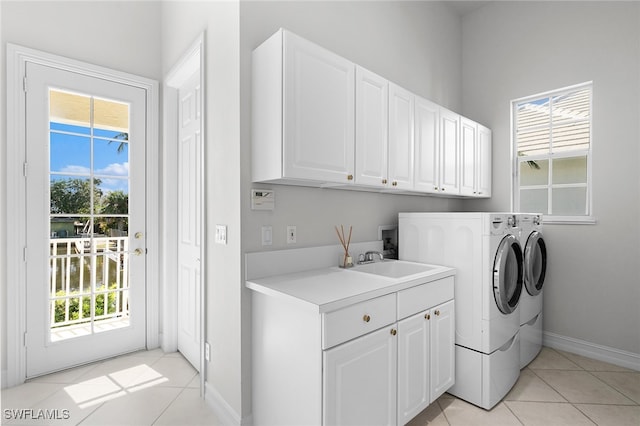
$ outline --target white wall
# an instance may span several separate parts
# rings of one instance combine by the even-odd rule
[[[242,179],[241,193],[242,211],[242,253],[288,248],[285,239],[287,225],[297,225],[297,247],[339,244],[334,229],[335,224],[354,225],[353,242],[377,240],[378,226],[397,223],[397,212],[404,211],[452,210],[458,208],[460,201],[430,197],[414,197],[339,190],[318,189],[273,185],[251,184],[251,111],[251,51],[281,27],[285,28],[358,64],[418,94],[459,112],[462,104],[461,79],[461,20],[449,7],[438,2],[355,1],[351,2],[242,2],[240,6],[241,125]],[[273,212],[250,211],[250,188],[270,187],[275,190],[276,205]],[[250,363],[250,294],[246,290],[243,295],[243,362]],[[261,228],[270,224],[273,228],[273,245],[269,248],[261,246]],[[243,365],[243,402],[251,397],[250,368]]]
[[[593,203],[597,225],[546,225],[545,232],[550,260],[544,295],[544,331],[640,355],[640,274],[637,267],[640,259],[640,176],[638,171],[640,138],[640,4],[636,2],[493,2],[463,18],[463,113],[493,128],[493,198],[484,202],[466,202],[465,208],[476,210],[510,210],[510,100],[586,81],[593,80]]]
[[[199,35],[205,30],[206,93],[205,154],[207,253],[206,263],[207,283],[206,317],[207,341],[211,343],[211,362],[207,363],[207,390],[212,389],[239,419],[242,412],[251,412],[243,400],[242,391],[244,369],[241,342],[241,297],[243,289],[241,272],[240,173],[239,45],[239,7],[237,2],[223,1],[193,2],[173,1],[162,3],[162,71],[165,76]],[[227,245],[214,244],[215,223],[228,225]]]
[[[160,11],[159,4],[152,2],[53,2],[49,1],[37,2],[1,1],[0,6],[2,12],[0,26],[0,76],[2,93],[6,93],[6,42],[12,43],[39,50],[154,79],[160,79]],[[0,194],[0,220],[0,235],[6,235],[6,216],[12,214],[11,208],[6,202],[5,166],[7,138],[6,131],[6,117],[3,112],[0,116]],[[4,251],[5,239],[1,239],[3,248],[0,252],[0,275],[2,308],[2,369],[6,370],[6,320],[5,316],[6,286],[6,255]],[[1,97],[2,101],[1,111],[5,110],[5,97]]]

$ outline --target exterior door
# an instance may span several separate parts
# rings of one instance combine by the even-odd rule
[[[527,292],[533,296],[538,295],[542,290],[544,283],[546,272],[547,257],[546,246],[542,234],[537,231],[533,231],[529,236],[526,243],[524,253],[524,281]]]
[[[26,66],[26,209],[27,213],[26,286],[27,301],[26,376],[31,377],[128,352],[146,348],[146,225],[145,218],[146,90],[61,69],[28,62]]]
[[[510,314],[516,309],[521,295],[523,284],[523,257],[520,244],[515,236],[510,234],[504,237],[501,241],[498,248],[494,262],[493,275],[493,284],[495,300],[500,311],[505,314]]]
[[[201,335],[201,282],[202,188],[201,167],[202,155],[200,71],[196,70],[178,90],[178,209],[178,318],[178,349],[196,369],[200,371]]]

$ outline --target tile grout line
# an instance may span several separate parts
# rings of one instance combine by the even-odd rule
[[[507,401],[503,399],[500,403],[502,403],[506,408],[518,421],[522,426],[526,426],[524,422],[512,409],[508,404],[509,401]]]

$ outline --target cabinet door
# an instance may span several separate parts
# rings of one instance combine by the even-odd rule
[[[415,135],[414,141],[415,153],[415,158],[414,189],[423,192],[439,192],[439,155],[440,157],[439,111],[440,107],[434,103],[419,97],[415,97]]]
[[[431,390],[430,395],[430,403],[434,401],[454,384],[455,380],[455,324],[454,301],[452,300],[431,309],[431,333],[430,386]]]
[[[356,184],[384,187],[387,185],[388,169],[387,171],[388,157],[388,81],[381,77],[360,67],[356,67],[356,171],[355,180]]]
[[[458,195],[460,191],[459,174],[459,149],[460,115],[441,107],[440,112],[441,152],[440,157],[440,191],[446,194]]]
[[[477,191],[477,195],[481,197],[491,197],[492,177],[492,137],[491,130],[478,124],[478,158],[477,162],[478,166]]]
[[[326,182],[353,183],[355,134],[355,65],[347,60],[293,34],[284,32],[284,65],[283,88],[284,109],[283,126],[284,130],[283,165],[283,177],[317,180]]]
[[[460,195],[474,196],[477,192],[476,186],[477,172],[477,123],[463,117],[461,119],[461,134],[460,173]]]
[[[389,180],[392,188],[405,189],[413,189],[413,176],[414,116],[414,95],[410,92],[390,82],[389,87]]]
[[[389,326],[331,349],[324,352],[323,420],[325,425],[396,425],[396,418],[397,336],[391,333],[395,326]]]
[[[398,425],[404,425],[430,404],[430,382],[429,378],[430,358],[430,311],[426,311],[398,322]]]

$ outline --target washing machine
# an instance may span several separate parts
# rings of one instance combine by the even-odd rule
[[[456,268],[454,301],[456,314],[455,320],[456,366],[455,384],[448,392],[460,398],[486,409],[490,409],[501,400],[517,381],[520,373],[520,319],[519,302],[523,285],[523,254],[520,242],[520,232],[515,215],[504,213],[399,213],[399,259],[450,266]]]
[[[520,213],[516,215],[521,231],[521,243],[523,250],[524,287],[520,303],[520,332],[521,348],[520,367],[523,368],[535,358],[542,348],[543,304],[543,289],[545,280],[547,264],[547,254],[546,245],[542,231],[542,214]]]

